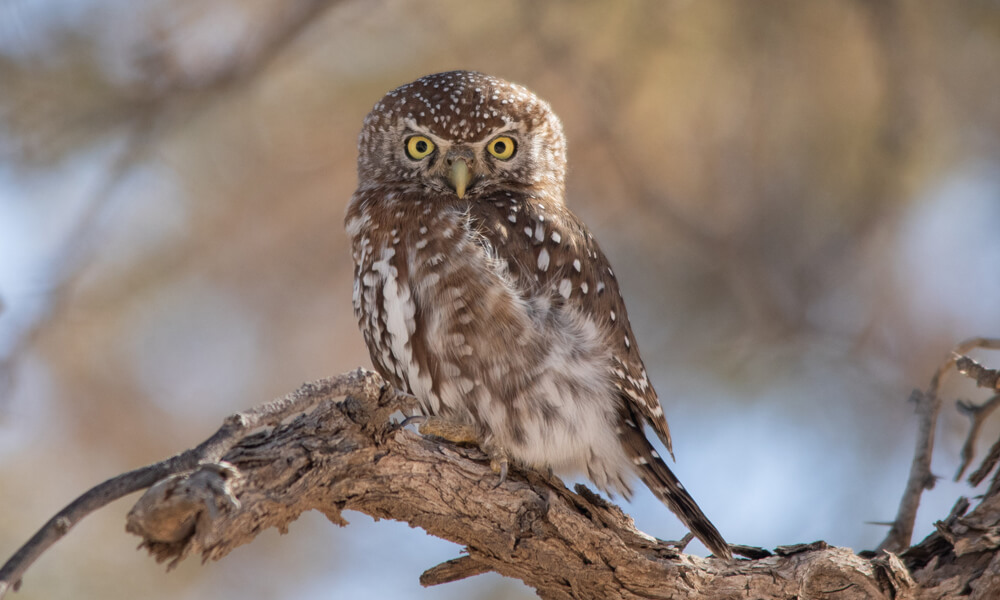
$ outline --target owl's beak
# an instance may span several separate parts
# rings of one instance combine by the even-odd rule
[[[465,159],[456,159],[451,164],[448,174],[448,178],[455,190],[457,195],[460,199],[464,197],[467,186],[471,178],[468,165]]]

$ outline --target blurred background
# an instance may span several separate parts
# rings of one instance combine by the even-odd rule
[[[386,91],[432,71],[478,69],[524,84],[550,102],[565,124],[570,146],[569,204],[593,229],[616,268],[645,360],[673,430],[678,474],[729,541],[766,547],[821,539],[858,550],[876,547],[894,514],[908,473],[917,423],[909,399],[961,338],[1000,334],[1000,8],[996,1],[532,2],[361,0],[0,0],[0,554],[4,559],[71,498],[107,477],[189,448],[214,431],[226,415],[288,392],[305,381],[370,364],[351,310],[351,264],[342,218],[355,178],[356,139],[364,115]],[[400,524],[347,513],[351,526],[339,529],[317,514],[305,514],[284,537],[272,530],[213,565],[191,558],[167,575],[122,530],[133,496],[90,516],[31,569],[17,598],[531,598],[522,584],[491,574],[425,591],[416,582],[422,570],[458,555],[461,548]],[[915,539],[921,539],[969,487],[951,481],[968,421],[953,410],[954,398],[983,399],[969,384],[950,378],[933,467],[943,481],[923,499]],[[667,540],[686,533],[678,521],[643,488],[626,508],[644,531]],[[986,445],[1000,433],[995,422],[982,435]]]

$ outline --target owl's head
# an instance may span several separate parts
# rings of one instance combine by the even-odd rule
[[[561,198],[565,175],[565,141],[561,124],[548,104],[523,87],[479,72],[453,71],[429,75],[391,91],[376,104],[365,120],[359,140],[358,170],[360,186],[394,184],[406,189],[475,198],[499,189],[536,190]]]

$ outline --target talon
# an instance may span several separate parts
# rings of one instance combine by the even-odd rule
[[[398,423],[396,427],[401,429],[406,427],[412,424],[422,424],[427,421],[427,417],[424,415],[411,415],[413,416],[408,416]]]
[[[500,457],[491,459],[491,469],[495,472],[499,472],[499,481],[492,487],[495,489],[501,486],[505,482],[508,472],[509,464],[505,455]]]
[[[421,423],[426,417],[422,415],[407,416],[403,420],[396,422],[390,422],[379,435],[379,442],[382,443],[392,435],[398,431],[403,429],[409,425],[415,423]]]

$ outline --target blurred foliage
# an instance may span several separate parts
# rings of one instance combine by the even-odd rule
[[[922,386],[942,355],[960,338],[1000,330],[1000,291],[983,283],[1000,271],[1000,251],[976,223],[1000,219],[997,167],[1000,150],[1000,8],[996,2],[842,1],[493,2],[155,0],[137,4],[120,0],[0,2],[0,220],[26,234],[0,245],[0,366],[8,379],[0,403],[0,554],[8,553],[72,495],[113,474],[200,442],[229,412],[272,398],[303,381],[369,363],[350,308],[351,266],[341,216],[353,188],[356,137],[364,115],[384,92],[425,73],[456,68],[480,69],[526,85],[551,102],[566,127],[570,145],[569,203],[597,232],[621,279],[649,370],[668,411],[696,429],[723,414],[780,428],[753,439],[738,422],[704,437],[679,425],[679,460],[703,471],[680,474],[694,488],[741,486],[739,508],[721,491],[702,504],[728,536],[749,544],[794,543],[815,535],[843,544],[874,545],[881,532],[862,529],[861,520],[889,520],[903,479],[910,438],[909,388]],[[528,593],[489,576],[427,592],[416,588],[419,571],[458,552],[444,543],[431,552],[412,532],[412,563],[384,548],[403,529],[293,527],[291,539],[266,538],[209,569],[188,565],[165,577],[120,534],[121,515],[107,513],[84,526],[29,573],[23,597],[306,597],[333,594],[409,590],[417,597],[509,597]],[[764,454],[795,446],[793,429],[851,485],[835,492],[801,486],[800,513],[780,509],[761,477],[724,457],[758,443]],[[935,285],[942,273],[965,272],[946,244],[956,240],[988,258],[947,290]],[[951,201],[933,209],[956,176],[985,181],[984,202]],[[382,552],[396,563],[358,575],[355,566]],[[805,537],[771,540],[777,519]],[[945,422],[944,449],[961,434],[961,420]],[[815,517],[826,497],[842,524]],[[746,513],[761,504],[775,508],[773,520]],[[978,313],[965,308],[969,298],[989,299]],[[399,576],[374,583],[387,568]],[[851,510],[837,502],[854,494]]]

